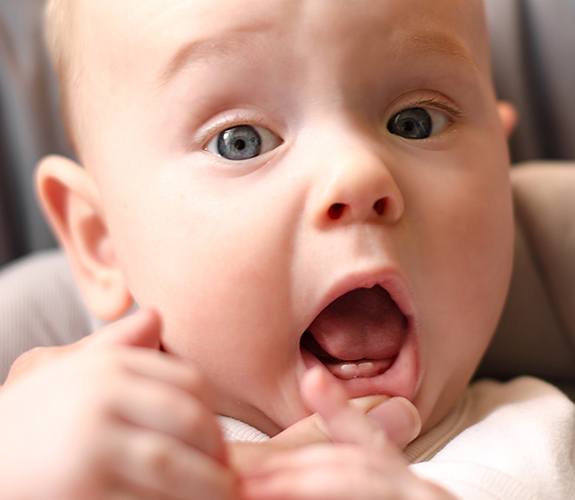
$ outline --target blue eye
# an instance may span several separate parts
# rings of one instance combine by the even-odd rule
[[[427,110],[423,108],[409,108],[394,115],[388,123],[387,128],[389,132],[407,139],[416,140],[426,139],[443,131],[449,123],[449,119],[444,113],[433,110]]]
[[[280,145],[282,141],[274,134],[265,128],[248,125],[238,125],[227,129],[221,132],[210,141],[206,148],[206,150],[229,160],[236,161],[248,160],[261,155],[275,148]]]

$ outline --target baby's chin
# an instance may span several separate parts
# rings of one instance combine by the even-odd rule
[[[424,434],[439,424],[451,413],[461,400],[468,386],[471,374],[458,374],[453,376],[447,381],[440,381],[424,380],[414,402],[420,414],[422,425],[422,429],[420,434]]]

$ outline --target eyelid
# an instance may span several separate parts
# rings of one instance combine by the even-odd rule
[[[433,108],[436,110],[442,111],[448,114],[451,122],[464,119],[464,113],[454,104],[450,103],[450,100],[436,96],[431,96],[429,97],[423,97],[412,100],[405,103],[401,103],[391,115],[394,116],[399,112],[412,108]]]

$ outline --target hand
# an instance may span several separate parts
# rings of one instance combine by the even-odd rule
[[[438,486],[417,477],[409,470],[407,462],[396,445],[390,441],[386,434],[373,420],[368,418],[357,408],[348,404],[345,391],[320,369],[309,372],[302,385],[302,394],[310,409],[320,415],[334,444],[316,444],[293,450],[283,451],[269,456],[256,467],[244,475],[242,484],[243,498],[251,500],[348,500],[355,497],[364,500],[406,499],[421,498],[432,500],[454,500],[451,495]]]
[[[400,449],[404,448],[419,435],[421,428],[421,421],[418,411],[410,401],[402,397],[391,397],[382,395],[352,399],[346,402],[370,419],[376,427],[384,431],[390,441]],[[334,442],[334,438],[325,423],[326,412],[318,405],[322,400],[323,394],[315,394],[318,389],[314,385],[314,376],[304,378],[303,389],[306,393],[305,397],[310,408],[316,408],[316,413],[294,424],[270,440],[275,444],[285,448],[294,448],[316,443]],[[319,412],[323,412],[323,417]],[[334,427],[333,421],[331,427]]]
[[[157,313],[144,310],[104,329],[78,349],[38,366],[3,389],[0,395],[0,498],[77,500],[116,499],[235,499],[235,478],[226,465],[225,450],[220,430],[215,418],[209,410],[210,404],[205,384],[193,368],[152,348],[159,346],[161,325]]]
[[[144,347],[150,349],[158,350],[160,346],[159,338],[149,337],[142,338],[142,330],[122,327],[122,321],[111,324],[96,332],[70,344],[55,346],[41,346],[33,348],[23,353],[13,362],[3,386],[1,388],[5,388],[37,368],[55,360],[60,359],[63,355],[77,351],[81,349],[89,348],[104,344],[118,346]]]
[[[260,443],[237,442],[229,445],[231,461],[237,471],[248,473],[271,455],[275,454],[279,451],[283,451],[321,443],[329,443],[334,441],[327,428],[322,417],[318,412],[299,421],[275,436],[268,441]],[[402,450],[419,435],[421,428],[421,422],[418,411],[410,401],[401,397],[392,397],[379,395],[353,399],[348,402],[366,416],[388,436],[389,441]],[[316,400],[312,395],[311,399]]]

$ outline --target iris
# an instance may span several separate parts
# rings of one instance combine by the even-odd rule
[[[217,148],[218,154],[227,159],[232,160],[245,160],[253,158],[261,154],[262,144],[262,139],[259,133],[254,127],[247,125],[242,125],[227,129],[219,134],[217,142]]]
[[[433,131],[433,124],[431,116],[429,112],[422,108],[410,108],[397,113],[389,122],[387,127],[390,133],[409,139],[419,140],[429,138]]]

